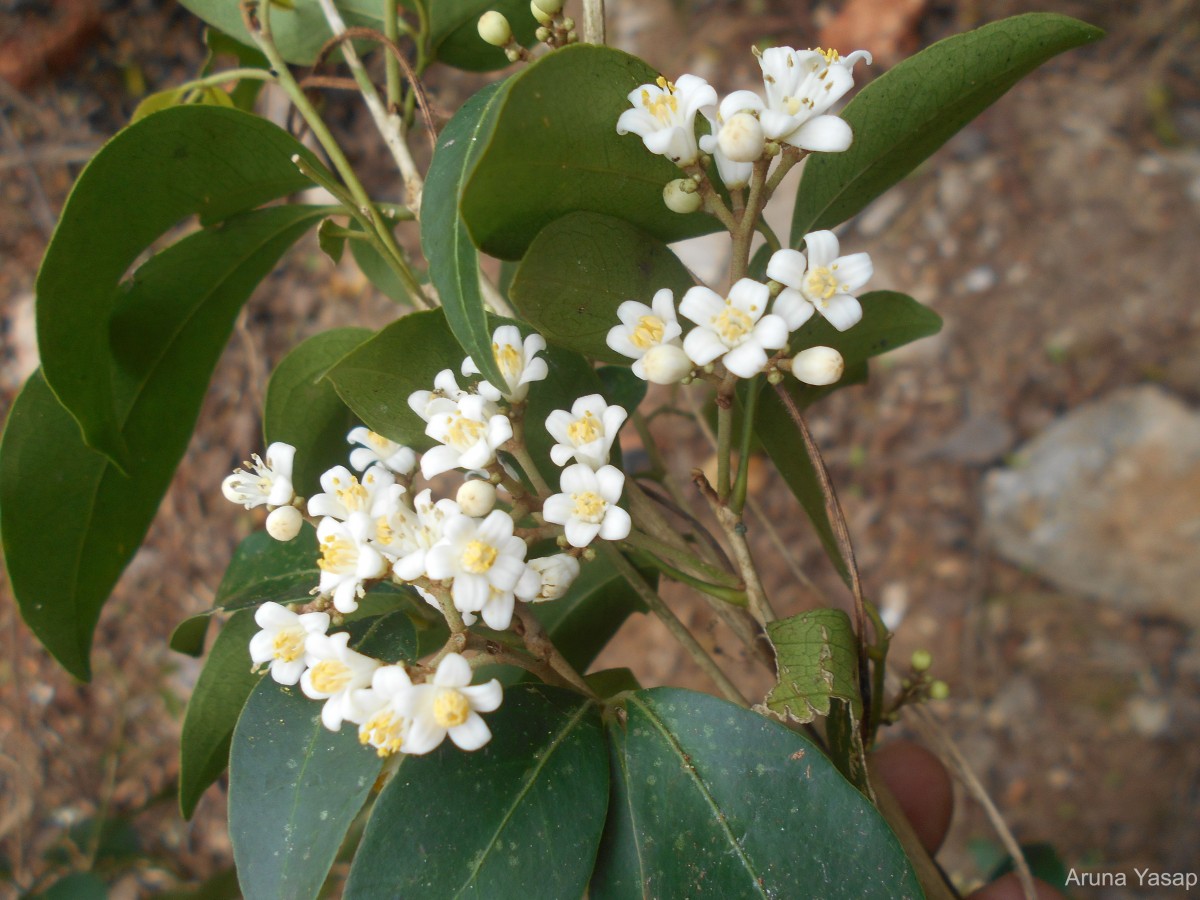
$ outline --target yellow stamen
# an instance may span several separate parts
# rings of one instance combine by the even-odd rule
[[[460,451],[464,451],[475,445],[486,429],[486,423],[468,418],[460,414],[455,414],[447,432],[447,436],[451,446]]]
[[[518,378],[523,368],[523,353],[511,344],[500,345],[493,342],[492,347],[494,357],[507,381],[511,382]]]
[[[395,532],[388,521],[387,517],[381,515],[376,522],[376,540],[380,543],[386,545],[391,544],[395,537]]]
[[[754,323],[749,315],[736,307],[727,304],[726,308],[713,320],[714,327],[727,346],[735,346],[743,340],[747,334],[753,331]]]
[[[806,279],[805,292],[810,299],[827,301],[838,292],[838,281],[828,267],[821,266],[811,271]]]
[[[474,540],[468,544],[461,557],[461,563],[464,570],[473,574],[484,574],[492,567],[498,555],[496,548],[482,541]]]
[[[596,493],[592,491],[571,494],[574,505],[574,516],[583,521],[591,523],[598,523],[603,517],[606,506],[606,501]]]
[[[305,643],[305,632],[298,630],[289,630],[278,633],[275,637],[273,643],[273,658],[285,662],[293,662],[303,654]]]
[[[655,315],[647,315],[639,318],[635,328],[630,336],[630,342],[643,351],[661,343],[664,335],[665,324],[662,319]]]
[[[567,429],[568,437],[577,447],[596,440],[600,435],[602,429],[599,421],[591,411],[587,411],[583,416],[570,424]]]
[[[312,686],[318,692],[332,695],[339,692],[350,682],[352,674],[348,666],[337,660],[323,660],[311,669],[310,676]]]
[[[348,511],[364,511],[368,500],[368,494],[366,488],[358,482],[357,478],[352,477],[349,486],[335,490],[335,495]]]
[[[375,746],[379,757],[385,757],[400,751],[404,741],[403,735],[405,722],[404,718],[386,709],[374,714],[360,726],[359,739],[361,744]]]
[[[460,692],[451,688],[443,688],[436,695],[433,705],[433,715],[435,720],[440,727],[449,728],[460,726],[466,722],[471,711],[468,699]]]
[[[321,542],[321,557],[318,561],[318,565],[321,570],[339,573],[351,572],[357,567],[358,555],[357,548],[353,542],[339,535],[328,535]]]
[[[388,449],[392,442],[388,439],[372,431],[368,431],[367,436],[367,443],[379,451]]]

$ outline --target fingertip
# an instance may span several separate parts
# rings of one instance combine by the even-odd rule
[[[953,810],[953,790],[949,773],[936,756],[920,745],[898,739],[883,746],[874,755],[874,767],[896,799],[924,848],[932,854],[938,850],[948,830]]]

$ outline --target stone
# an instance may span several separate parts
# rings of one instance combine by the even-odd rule
[[[1200,444],[1200,414],[1156,385],[1122,388],[1063,417],[1017,451],[1010,467],[989,473],[984,483],[984,519],[991,543],[1002,558],[1033,571],[1064,591],[1092,597],[1124,612],[1166,614],[1200,628]]]

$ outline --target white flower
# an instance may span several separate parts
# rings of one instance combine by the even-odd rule
[[[543,516],[547,522],[563,525],[567,541],[573,546],[579,548],[587,547],[597,535],[605,540],[616,541],[625,539],[631,531],[631,520],[629,514],[617,505],[624,486],[624,474],[614,467],[607,465],[595,471],[585,464],[575,464],[563,470],[560,480],[561,493],[553,495],[546,500],[543,507]]]
[[[685,338],[683,348],[692,361],[701,367],[721,357],[727,370],[743,378],[749,378],[762,371],[767,361],[766,349],[779,349],[785,345],[788,334],[787,325],[778,315],[764,314],[769,298],[769,290],[765,285],[744,277],[733,285],[726,299],[705,286],[690,288],[680,303],[680,313],[698,325]]]
[[[451,595],[457,610],[466,613],[481,613],[490,627],[500,630],[507,628],[511,621],[513,592],[526,569],[524,559],[527,548],[523,540],[513,534],[514,523],[510,515],[502,510],[495,510],[481,521],[461,514],[450,518],[444,524],[442,540],[426,554],[425,566],[428,577],[435,580],[452,580]]]
[[[742,90],[733,92],[723,99],[719,107],[709,107],[702,111],[710,123],[711,134],[700,137],[700,148],[713,156],[723,183],[730,189],[744,187],[750,180],[753,170],[753,161],[761,157],[766,137],[756,116],[763,107],[763,101],[754,92]],[[730,148],[734,150],[734,156],[729,155]],[[753,121],[752,126],[747,118]]]
[[[329,614],[322,612],[298,614],[277,603],[269,601],[260,606],[255,613],[255,621],[262,630],[252,637],[249,644],[250,656],[256,667],[268,662],[271,676],[278,684],[295,685],[300,679],[308,664],[308,657],[305,650],[307,637],[311,634],[325,634],[330,622]]]
[[[374,672],[381,665],[378,661],[348,648],[349,632],[339,632],[331,635],[311,634],[306,641],[306,651],[310,658],[310,666],[299,680],[302,692],[311,699],[325,700],[321,715],[322,723],[331,731],[338,731],[344,721],[358,722],[363,717],[355,697],[371,683]]]
[[[567,554],[557,554],[553,556],[530,560],[528,566],[540,576],[539,590],[531,602],[538,602],[559,599],[565,594],[580,573],[580,564],[576,558]]]
[[[411,725],[409,714],[412,704],[414,687],[404,667],[400,665],[384,665],[374,670],[370,689],[359,691],[354,697],[353,702],[361,721],[359,732],[360,743],[374,747],[381,758],[407,750],[406,742]]]
[[[264,505],[275,507],[289,505],[295,496],[292,480],[293,463],[296,450],[294,446],[281,442],[274,442],[267,447],[265,460],[254,453],[250,461],[242,464],[254,471],[238,468],[222,482],[223,495],[231,502],[244,505],[246,509]]]
[[[351,466],[355,469],[361,471],[376,463],[380,464],[396,474],[405,475],[412,473],[416,464],[416,456],[413,450],[378,434],[362,426],[351,429],[347,437],[348,443],[361,445],[351,451],[349,459]]]
[[[265,527],[269,535],[277,541],[286,542],[293,540],[299,533],[303,524],[303,517],[299,510],[292,506],[282,506],[273,510],[266,518]]]
[[[378,550],[368,544],[373,524],[367,513],[354,514],[345,524],[327,516],[318,524],[317,533],[321,555],[318,563],[321,573],[318,589],[323,594],[332,593],[334,606],[339,612],[348,613],[358,609],[358,599],[363,593],[363,581],[383,577],[387,570],[387,563]]]
[[[612,350],[635,360],[632,369],[635,375],[646,381],[643,359],[647,352],[656,347],[666,345],[679,345],[682,329],[677,320],[672,291],[665,288],[655,292],[651,307],[633,300],[622,302],[618,307],[617,314],[621,324],[610,329],[605,341]]]
[[[814,346],[796,354],[791,363],[792,374],[803,383],[815,386],[823,386],[833,384],[840,379],[844,371],[845,365],[843,357],[836,349],[823,346]]]
[[[695,117],[702,107],[718,104],[716,90],[701,77],[684,74],[673,84],[661,76],[655,84],[641,85],[627,96],[634,108],[622,113],[617,122],[617,132],[622,135],[632,133],[641,137],[647,149],[656,154],[664,156],[683,167],[695,163],[699,155],[694,126]]]
[[[438,747],[448,734],[459,748],[469,751],[479,749],[490,740],[492,734],[478,713],[493,711],[499,707],[503,698],[502,687],[496,678],[482,685],[470,686],[472,671],[466,658],[452,652],[441,661],[431,681],[413,688],[407,710],[411,723],[404,751],[412,756],[427,753]]]
[[[839,239],[830,231],[819,231],[805,235],[805,242],[808,255],[789,249],[778,250],[768,262],[767,277],[786,286],[776,299],[773,311],[787,322],[789,330],[794,331],[807,321],[815,308],[839,331],[845,331],[862,319],[862,308],[854,293],[864,286],[874,272],[870,255],[864,252],[839,257]]]
[[[652,383],[664,385],[675,384],[691,373],[696,366],[681,347],[675,343],[651,348],[639,362],[645,380]]]
[[[523,401],[528,393],[530,383],[546,379],[548,373],[547,361],[535,355],[546,349],[545,339],[539,334],[533,333],[523,339],[517,326],[501,326],[493,333],[492,350],[496,363],[505,379],[507,390],[500,393],[508,400],[515,403]],[[468,357],[464,362],[461,370],[463,375],[479,374],[480,370],[472,358]]]
[[[861,59],[871,62],[870,53],[858,51],[843,59],[834,51],[807,50],[797,51],[787,46],[764,50],[760,57],[767,102],[759,115],[766,137],[810,151],[837,152],[847,150],[852,140],[851,128],[841,119],[825,113],[853,87],[853,66]]]
[[[308,511],[311,516],[326,516],[346,521],[355,513],[370,514],[376,503],[395,483],[395,475],[384,466],[376,464],[364,473],[361,481],[344,466],[333,467],[321,475],[320,482],[323,492],[315,494],[308,500]]]
[[[497,493],[496,488],[489,480],[471,479],[464,482],[457,491],[455,499],[460,509],[465,515],[475,518],[481,518],[489,514],[495,506]]]
[[[435,389],[431,391],[416,391],[410,394],[407,402],[411,409],[425,421],[429,422],[434,415],[455,410],[459,400],[476,393],[493,402],[502,399],[499,391],[486,381],[479,382],[473,391],[464,390],[458,386],[454,373],[448,368],[439,372],[434,381]],[[488,415],[495,413],[494,408]]]
[[[555,465],[563,466],[572,458],[595,469],[608,463],[610,451],[618,431],[628,415],[625,409],[619,406],[607,404],[601,395],[593,394],[578,398],[573,404],[570,412],[563,410],[553,410],[546,419],[546,429],[557,442],[551,447],[550,456]]]
[[[506,416],[498,412],[493,413],[494,405],[480,395],[466,395],[457,402],[453,411],[448,410],[437,412],[430,419],[425,433],[442,444],[425,452],[421,459],[421,473],[427,479],[456,468],[481,469],[495,462],[495,450],[513,437],[512,424]]]
[[[396,516],[393,542],[389,544],[389,550],[397,557],[392,571],[401,581],[412,582],[426,575],[426,557],[429,550],[441,540],[445,523],[461,513],[456,502],[448,499],[433,502],[430,489],[426,489],[415,497],[411,511],[401,506]]]

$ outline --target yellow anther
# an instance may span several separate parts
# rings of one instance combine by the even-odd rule
[[[463,552],[461,558],[461,564],[464,570],[473,574],[483,574],[490,570],[498,555],[497,549],[491,545],[479,540],[474,540],[469,543]]]
[[[321,557],[318,561],[318,565],[321,570],[339,573],[343,573],[354,570],[357,565],[358,553],[355,544],[344,537],[337,535],[328,535],[321,542]]]
[[[647,315],[639,318],[637,325],[630,336],[630,340],[637,348],[645,350],[662,342],[665,328],[665,324],[662,319],[654,315]]]
[[[519,376],[523,367],[523,353],[511,344],[500,345],[493,343],[492,347],[494,357],[506,379],[511,381]]]
[[[296,629],[279,632],[275,637],[273,643],[273,658],[285,662],[292,662],[299,658],[304,652],[305,640],[305,633]]]
[[[464,694],[452,688],[443,688],[437,694],[433,703],[433,716],[438,725],[445,728],[451,728],[459,726],[466,722],[471,711],[469,702]]]
[[[367,443],[378,450],[384,450],[388,448],[392,441],[373,431],[368,431],[367,436]]]
[[[806,279],[805,292],[810,299],[819,299],[827,301],[838,292],[838,281],[828,267],[821,266],[811,271]]]
[[[453,418],[447,432],[448,442],[456,449],[463,451],[476,444],[486,429],[486,423],[466,417],[457,413]]]
[[[577,446],[589,443],[597,439],[601,432],[601,424],[591,411],[587,411],[583,416],[570,424],[567,430],[569,439]]]
[[[713,320],[714,328],[728,346],[733,346],[741,342],[754,328],[754,322],[748,314],[730,304]]]
[[[405,719],[386,709],[376,713],[360,726],[359,739],[361,744],[375,746],[378,756],[385,757],[400,751],[404,740],[403,736]]]
[[[603,517],[606,506],[606,501],[596,493],[592,491],[571,494],[574,505],[574,516],[579,519],[594,524],[599,522]]]
[[[311,684],[316,691],[327,694],[334,694],[340,691],[350,682],[352,674],[348,666],[337,660],[323,660],[313,667],[310,672]]]
[[[348,511],[364,511],[369,497],[366,488],[358,482],[357,478],[352,478],[349,486],[335,490],[335,495]]]

